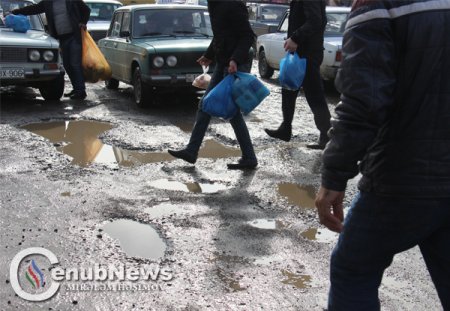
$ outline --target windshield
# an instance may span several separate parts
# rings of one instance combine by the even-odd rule
[[[0,17],[1,21],[0,23],[0,27],[4,28],[5,27],[4,22],[4,16],[8,15],[13,10],[17,8],[21,8],[32,4],[34,3],[28,1],[12,0],[0,0]],[[44,30],[43,24],[40,15],[31,15],[26,17],[29,19],[31,25],[31,29],[36,30]]]
[[[346,21],[348,16],[348,13],[344,12],[340,12],[338,13],[327,13],[327,22],[325,30],[325,35],[328,36],[339,36],[343,35],[345,28]]]
[[[87,6],[91,9],[89,21],[105,21],[110,22],[112,18],[114,11],[121,6],[120,4],[108,3],[97,3],[99,2],[92,3],[86,2]]]
[[[159,10],[151,9],[139,10],[134,13],[132,35],[136,38],[154,36],[199,36],[208,37],[212,36],[211,24],[207,10],[201,9],[164,9]]]
[[[279,22],[283,16],[287,9],[287,7],[283,6],[262,6],[261,9],[261,20],[264,21],[275,22]]]

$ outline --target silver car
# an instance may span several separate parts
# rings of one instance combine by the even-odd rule
[[[116,9],[122,6],[121,2],[114,0],[84,0],[87,6],[91,9],[90,16],[89,20],[87,24],[87,29],[91,36],[96,42],[101,39],[105,37],[110,25],[113,14]]]
[[[28,17],[32,28],[25,33],[14,32],[13,29],[6,27],[2,18],[0,18],[0,86],[19,85],[38,88],[42,96],[46,100],[57,100],[62,97],[64,90],[64,77],[65,71],[63,67],[59,51],[59,44],[57,40],[50,36],[44,31],[44,27],[42,19],[40,15],[33,15]],[[35,3],[29,0],[0,0],[0,6],[5,16],[14,9]]]

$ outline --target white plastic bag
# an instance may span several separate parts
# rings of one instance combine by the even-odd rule
[[[194,86],[201,89],[207,89],[211,79],[211,76],[207,73],[209,69],[209,66],[202,66],[203,70],[203,74],[202,74],[195,78],[192,84]]]

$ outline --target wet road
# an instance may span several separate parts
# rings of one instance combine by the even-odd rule
[[[293,140],[289,143],[279,142],[267,137],[263,128],[275,128],[281,121],[280,92],[275,79],[265,81],[272,94],[253,112],[245,117],[257,152],[259,167],[253,172],[227,171],[225,164],[239,158],[240,152],[231,127],[227,122],[213,119],[195,167],[166,154],[168,148],[180,148],[187,143],[195,116],[196,101],[186,96],[159,97],[156,104],[146,109],[137,109],[133,103],[131,88],[122,83],[118,91],[106,90],[102,83],[89,84],[87,101],[80,103],[65,99],[56,103],[46,103],[31,89],[2,89],[1,99],[0,212],[0,310],[323,310],[326,306],[328,286],[329,256],[338,236],[319,225],[314,208],[314,196],[320,183],[321,152],[304,147],[318,138],[311,113],[302,94],[297,101]],[[30,247],[43,247],[53,252],[59,260],[58,266],[65,270],[98,267],[119,267],[125,263],[127,269],[150,268],[153,272],[151,280],[135,279],[131,273],[125,280],[64,280],[54,297],[42,302],[29,302],[17,296],[11,286],[10,263],[17,252]],[[383,310],[440,310],[438,300],[417,248],[395,257],[393,265],[386,272],[380,291]],[[30,258],[24,259],[18,272],[20,283],[27,292],[45,292],[48,287],[38,287],[36,279],[26,280]],[[53,283],[49,261],[38,255],[36,261],[45,279],[46,286]],[[332,112],[339,99],[337,92],[327,87],[327,98]],[[356,191],[357,178],[349,183],[346,201],[348,205]],[[146,287],[141,290],[119,287],[124,283]],[[113,286],[108,290],[94,287],[106,284]]]

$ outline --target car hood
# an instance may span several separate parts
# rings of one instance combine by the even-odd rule
[[[323,41],[331,45],[337,46],[341,46],[343,41],[343,39],[342,37],[338,37],[334,36],[335,37],[325,37]]]
[[[273,40],[277,40],[284,41],[287,35],[285,32],[274,32],[276,33],[271,33],[265,34],[258,36],[257,40],[260,41]]]
[[[110,22],[98,21],[91,21],[87,23],[87,27],[88,31],[106,31],[108,30],[110,26]]]
[[[191,51],[205,51],[208,47],[211,41],[211,38],[190,37],[185,39],[180,37],[175,38],[163,38],[150,41],[146,40],[143,40],[143,45],[154,48],[155,52],[158,53],[171,52],[176,50],[181,51],[186,50],[187,48]]]
[[[59,46],[58,41],[43,31],[29,30],[25,33],[14,32],[10,29],[0,29],[0,46],[30,47],[39,48],[58,48]]]

